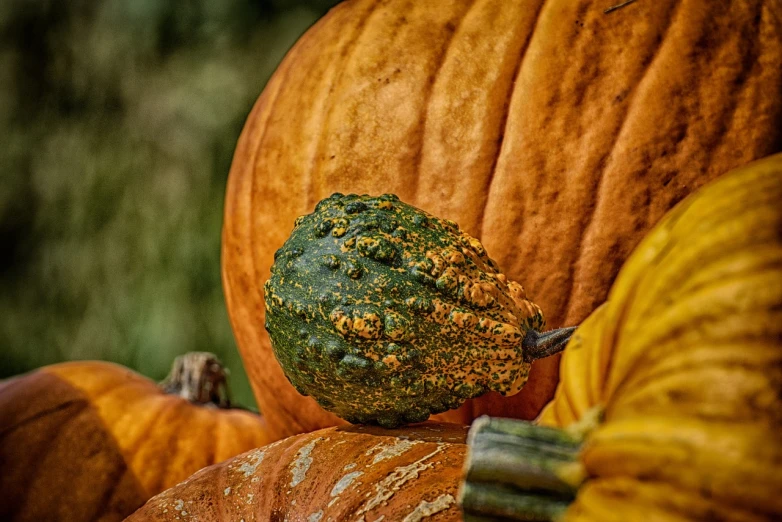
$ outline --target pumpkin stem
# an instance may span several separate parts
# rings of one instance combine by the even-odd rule
[[[576,328],[577,327],[568,327],[553,330],[542,333],[532,329],[527,331],[522,343],[524,361],[527,362],[557,354],[563,350]]]
[[[175,358],[170,374],[158,386],[166,393],[179,396],[197,404],[209,405],[225,409],[231,408],[227,378],[228,371],[214,354],[207,352],[190,352]]]
[[[473,422],[468,435],[469,450],[465,462],[465,478],[459,492],[460,503],[465,514],[465,520],[491,520],[499,517],[506,520],[543,521],[557,520],[562,516],[574,498],[578,488],[585,478],[584,469],[578,458],[583,439],[581,435],[555,428],[538,426],[530,422],[482,416]]]

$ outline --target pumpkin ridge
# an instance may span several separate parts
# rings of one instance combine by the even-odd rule
[[[262,120],[260,133],[254,146],[249,146],[250,164],[255,164],[259,147],[266,133],[270,111],[268,111],[265,118],[262,109],[273,104],[281,90],[282,77],[270,79],[269,87],[256,105],[260,112],[259,119]],[[252,269],[245,275],[252,280],[258,280],[259,276],[257,272],[257,257],[255,253],[256,243],[253,238],[252,229],[252,224],[244,229],[245,240],[248,247],[246,254],[251,259]],[[228,188],[227,197],[231,197],[248,200],[246,213],[242,217],[251,223],[253,195],[256,189],[254,177],[250,177],[249,189],[243,194],[235,195],[230,184]],[[233,301],[229,274],[223,269],[224,278],[227,283],[223,285],[228,309],[232,308]],[[262,301],[262,287],[248,284],[248,291],[256,295],[258,299]],[[227,214],[224,227],[227,229],[229,217]],[[243,211],[246,205],[237,204]],[[233,314],[229,314],[232,323],[234,321]],[[228,256],[224,253],[223,260]],[[232,205],[226,204],[227,209]],[[227,244],[224,238],[223,244]],[[224,232],[224,236],[228,233]]]
[[[248,255],[251,260],[251,272],[254,285],[252,291],[257,295],[259,303],[263,303],[264,297],[263,283],[257,284],[264,280],[259,271],[259,265],[257,255],[257,241],[254,232],[253,211],[257,203],[256,199],[260,196],[256,186],[256,176],[250,175],[250,189],[247,195],[249,202],[246,218],[249,224],[246,228],[247,243],[249,247]],[[300,39],[288,53],[283,63],[282,73],[274,91],[268,100],[269,111],[255,146],[251,147],[251,158],[250,165],[255,165],[259,153],[267,137],[272,109],[278,96],[282,91],[289,76],[290,64],[294,62],[287,58],[296,54],[302,44]],[[295,411],[290,408],[287,401],[276,401],[277,406],[285,419],[289,420],[295,425],[294,430],[297,432],[306,431],[304,427],[298,420],[298,416],[299,408]]]
[[[650,77],[649,72],[652,68],[653,64],[659,62],[660,54],[664,48],[665,42],[671,39],[668,36],[672,28],[683,25],[675,21],[682,16],[683,3],[678,3],[676,7],[672,9],[668,17],[671,22],[667,24],[665,31],[661,38],[666,38],[660,40],[660,44],[656,48],[654,55],[650,57],[649,65],[644,70],[644,75],[635,83],[635,87],[633,87],[633,93],[637,93],[640,89],[644,89],[642,83]],[[565,294],[568,300],[568,308],[561,311],[566,315],[568,321],[573,321],[572,313],[569,309],[571,305],[570,302],[573,298],[571,295],[572,291]],[[616,147],[623,141],[618,137],[614,142],[610,153],[613,157]],[[577,260],[577,268],[582,264],[581,261],[583,258],[583,252],[580,248]],[[731,93],[731,106],[734,106],[738,105],[738,101],[735,97],[736,93]],[[547,311],[550,316],[555,317],[559,312],[559,311],[548,308]],[[688,129],[685,129],[679,143],[681,143],[686,137],[689,131]],[[636,95],[633,98],[628,105],[634,104],[637,105]],[[628,112],[625,114],[632,114],[633,107],[628,107]],[[722,121],[724,109],[720,114],[718,121]],[[627,122],[628,117],[625,117],[622,125],[624,126]],[[655,220],[647,220],[645,222],[650,223]],[[710,146],[714,145],[711,142],[707,142]],[[667,63],[670,59],[666,59],[664,63]],[[597,204],[593,209],[598,209]],[[701,99],[697,99],[698,103],[700,103]],[[647,206],[646,210],[649,211],[649,207]],[[693,44],[697,46],[697,41]],[[683,39],[688,39],[688,37],[684,37]],[[712,59],[712,61],[716,61],[716,59]],[[728,134],[726,130],[724,134]]]
[[[38,475],[38,470],[43,464],[43,458],[38,458],[30,471],[27,475],[27,487],[22,488],[22,493],[16,504],[12,506],[12,516],[25,506],[27,498],[33,489],[31,486],[35,481]],[[34,415],[0,433],[0,440],[11,433],[17,428],[23,426],[29,422],[66,409],[67,407],[55,407],[44,411],[44,415]],[[82,406],[76,410],[76,416],[81,415],[85,410],[89,410],[89,405],[85,399],[76,399],[66,403],[68,407],[76,405]],[[47,448],[65,431],[60,429],[50,435],[45,445]],[[66,423],[73,420],[73,418],[69,418]]]
[[[50,433],[45,445],[46,449],[45,452],[52,447],[55,441],[67,431],[62,426],[75,422],[86,413],[94,412],[94,408],[90,407],[87,401],[82,399],[71,402],[71,404],[81,405],[81,408],[76,409],[75,415],[68,417],[64,422],[59,425],[60,429]],[[39,474],[38,470],[44,465],[44,458],[37,458],[32,468],[28,470],[30,479],[18,498],[14,507],[19,508],[23,508],[28,503],[27,499],[34,489],[32,486],[35,482]],[[49,410],[49,414],[66,409],[53,408]],[[77,389],[77,393],[83,394],[83,391]],[[65,383],[66,385],[71,383]]]
[[[742,56],[741,62],[742,66],[736,77],[732,78],[731,86],[735,86],[735,90],[729,97],[728,107],[726,107],[723,118],[723,124],[726,129],[730,128],[735,119],[742,93],[745,91],[748,85],[748,79],[753,76],[752,73],[760,64],[758,59],[760,54],[758,47],[758,42],[751,38],[749,38],[744,41],[751,41],[752,47],[743,54],[749,54],[749,56]],[[751,34],[760,34],[760,27],[763,21],[764,4],[758,2],[754,15],[749,17],[753,24],[752,30],[747,32]],[[708,143],[708,150],[716,150],[721,143],[724,143],[727,132],[716,134],[713,138],[712,142]]]
[[[88,520],[101,520],[100,515],[104,514],[109,507],[122,481],[126,475],[134,475],[125,461],[123,461],[120,466],[112,469],[110,475],[100,482],[105,489],[101,498],[96,504],[92,517]]]
[[[476,6],[480,0],[470,0],[469,4],[461,14],[459,20],[455,23],[451,32],[447,39],[444,43],[436,59],[437,66],[430,74],[427,80],[425,90],[421,104],[421,114],[419,126],[417,143],[418,145],[416,152],[412,160],[412,169],[415,173],[411,186],[411,192],[414,199],[417,195],[418,191],[421,167],[427,124],[427,119],[431,97],[439,75],[442,70],[447,58],[449,50],[455,40],[460,27],[469,14],[472,8]]]
[[[579,458],[592,475],[603,477],[621,475],[625,469],[633,469],[634,476],[643,480],[662,479],[681,488],[691,488],[705,486],[707,490],[722,489],[722,494],[732,498],[733,503],[743,509],[754,508],[753,502],[762,498],[764,492],[759,488],[750,492],[747,483],[741,480],[748,476],[765,477],[780,475],[773,467],[761,466],[752,458],[767,457],[769,446],[749,445],[759,441],[762,435],[768,435],[768,429],[757,425],[751,426],[732,423],[707,422],[701,419],[677,418],[673,424],[669,417],[658,415],[647,415],[640,424],[637,419],[618,419],[599,426],[590,436],[589,444],[585,445]],[[698,466],[698,474],[681,473],[681,465]],[[767,499],[773,504],[781,505],[777,491],[775,497]],[[703,484],[699,475],[710,477],[711,484]],[[767,492],[771,490],[771,484],[763,484]],[[736,462],[736,455],[748,457]],[[736,440],[737,433],[747,440]],[[725,487],[728,483],[736,487]],[[651,446],[653,440],[657,445]],[[736,464],[728,465],[732,461]]]
[[[131,468],[136,469],[137,465],[136,460],[140,458],[139,451],[147,441],[150,434],[155,432],[155,428],[159,423],[164,414],[174,407],[175,403],[172,401],[166,401],[161,407],[157,408],[156,414],[148,423],[146,427],[133,441],[129,441],[127,447],[121,449],[122,453],[127,457],[132,457],[129,463]],[[141,468],[143,470],[143,459]]]
[[[234,207],[242,207],[233,201],[242,199],[237,194],[235,186],[240,181],[229,181],[226,188],[225,199],[225,212],[223,218],[223,226],[221,232],[221,248],[220,257],[222,286],[227,309],[231,309],[233,301],[233,286],[231,282],[231,277],[224,267],[225,260],[228,256],[229,225],[233,218],[227,209]],[[252,125],[248,125],[242,130],[236,152],[246,148],[250,150],[250,156],[254,164],[257,153],[257,147],[248,145],[244,146],[244,140],[250,140],[249,136],[258,126],[265,127],[268,117],[263,119],[263,109],[267,106],[266,99],[271,95],[267,93],[275,92],[275,96],[279,89],[272,91],[278,84],[277,78],[273,76],[267,84],[267,88],[252,107],[249,118],[261,120]],[[232,169],[239,170],[235,156],[232,162]],[[229,312],[229,321],[233,324],[234,318]],[[249,242],[249,231],[245,231],[246,238]]]
[[[353,27],[353,33],[350,38],[340,46],[340,54],[344,55],[345,59],[341,61],[339,68],[332,77],[323,101],[324,106],[320,120],[317,133],[318,137],[315,144],[314,151],[310,159],[310,165],[307,171],[308,188],[305,201],[307,210],[312,208],[321,195],[322,190],[314,188],[314,173],[317,161],[323,154],[326,138],[329,134],[328,130],[328,123],[333,112],[334,104],[332,95],[334,88],[342,79],[359,40],[367,27],[370,19],[378,10],[380,2],[367,0],[367,7]],[[338,9],[346,4],[342,3],[337,5],[334,9]]]
[[[433,467],[432,463],[425,464],[423,463],[438,454],[448,447],[448,444],[443,442],[437,442],[435,449],[413,462],[404,466],[399,466],[375,484],[375,495],[367,498],[356,512],[357,515],[362,515],[369,512],[382,505],[410,480],[414,480]]]
[[[513,78],[508,87],[505,106],[500,122],[500,133],[499,142],[496,148],[496,152],[493,156],[488,178],[484,186],[484,204],[480,207],[480,211],[477,220],[478,227],[476,233],[476,237],[480,239],[483,235],[485,214],[486,209],[489,205],[489,199],[491,196],[491,187],[494,180],[499,159],[501,157],[510,113],[517,80],[521,71],[523,62],[532,39],[539,22],[546,0],[542,0],[535,15],[535,22],[523,45],[513,72],[511,77]],[[472,408],[472,401],[469,406]]]
[[[83,389],[77,383],[75,387],[85,393],[90,392],[90,397],[93,397],[92,403],[100,419],[107,425],[115,425],[120,424],[134,415],[128,407],[118,412],[115,408],[106,411],[105,405],[113,403],[116,396],[124,398],[129,402],[150,403],[155,403],[163,400],[161,396],[144,397],[138,392],[157,390],[155,384],[151,382],[147,383],[139,379],[129,379],[121,382],[109,382],[97,391],[93,391],[97,388]]]
[[[209,447],[208,462],[216,462],[215,457],[220,454],[221,430],[228,428],[227,422],[220,418],[213,417],[213,427],[212,431],[215,435],[212,438]]]
[[[658,45],[648,58],[645,66],[631,88],[627,95],[624,111],[615,133],[611,146],[598,161],[598,168],[599,172],[593,188],[587,192],[591,198],[590,210],[583,226],[579,228],[578,246],[576,250],[577,254],[571,265],[572,269],[568,273],[568,282],[564,292],[565,298],[561,310],[547,313],[568,318],[574,291],[575,281],[583,278],[579,272],[582,262],[585,243],[591,236],[591,232],[595,225],[595,219],[602,195],[605,190],[605,177],[608,165],[616,155],[616,149],[627,123],[633,113],[633,103],[636,99],[636,94],[641,88],[650,71],[653,67],[665,42],[670,29],[674,26],[676,16],[683,2],[677,2],[669,11],[666,22],[666,26],[660,35]]]
[[[603,396],[604,391],[601,383],[605,381],[606,369],[605,358],[594,357],[585,361],[583,365],[585,369],[587,376],[586,382],[588,386],[586,396],[589,404],[598,404],[602,403],[601,397]],[[606,305],[602,305],[592,314],[596,317],[592,320],[598,325],[596,334],[587,334],[587,336],[594,335],[602,340],[601,318],[605,315],[607,309]],[[582,351],[587,340],[582,339],[580,347]],[[564,363],[564,357],[560,362]]]
[[[694,298],[698,298],[700,293],[704,293],[715,290],[717,288],[732,285],[764,273],[777,273],[782,265],[782,259],[770,259],[765,264],[748,267],[742,272],[730,274],[729,276],[715,281],[703,281],[696,285],[686,287],[686,291]],[[688,301],[687,296],[680,301],[686,304]],[[747,313],[753,309],[746,309]]]
[[[699,265],[702,272],[709,271],[718,275],[719,279],[740,277],[745,276],[755,270],[766,270],[778,267],[778,252],[782,247],[769,247],[766,241],[755,243],[748,240],[747,245],[754,245],[755,251],[758,255],[758,259],[747,260],[746,257],[737,254],[732,257],[726,254],[721,261],[713,261],[705,260]],[[682,287],[680,291],[698,290],[709,286],[712,282],[705,277],[700,278],[696,275]]]
[[[211,488],[204,493],[214,495],[215,493],[220,492],[224,498],[229,487],[228,474],[228,467],[214,472],[214,478]],[[222,521],[226,521],[230,520],[228,516],[227,507],[227,502],[215,502],[218,506],[218,515],[217,520]]]
[[[253,274],[255,281],[262,281],[263,279],[256,268],[257,262],[255,253],[257,249],[257,244],[253,232],[252,216],[254,208],[257,208],[257,199],[260,195],[256,185],[256,177],[252,175],[250,180],[249,201],[249,214],[250,226],[248,227],[249,249],[249,254],[253,262]],[[254,165],[256,161],[257,154],[263,147],[268,135],[269,125],[268,119],[271,117],[271,111],[258,138],[256,146],[251,148],[252,152],[249,164]],[[282,72],[275,91],[272,91],[273,96],[268,100],[268,107],[273,107],[275,101],[280,92],[284,91],[287,86],[289,78],[290,67],[286,67]],[[285,56],[295,57],[303,43],[300,40]],[[263,288],[260,284],[256,293],[262,297]]]
[[[168,470],[175,469],[177,463],[177,459],[187,461],[190,456],[184,451],[180,451],[180,444],[186,441],[180,435],[180,429],[175,427],[176,421],[182,418],[182,412],[184,404],[176,403],[172,401],[170,408],[165,408],[172,411],[161,412],[161,414],[155,421],[154,425],[158,427],[166,412],[168,417],[174,416],[175,422],[167,422],[164,429],[157,429],[159,439],[167,450],[166,454],[170,457],[161,460],[159,467],[159,472],[156,474],[157,482],[152,484],[151,491],[161,491],[165,489],[169,486],[166,482],[171,474]],[[141,451],[136,452],[136,459],[146,461],[150,460],[147,458],[142,458]],[[166,428],[168,431],[168,436],[164,438],[159,437]],[[148,479],[139,473],[141,480],[148,484]],[[139,472],[143,472],[144,467],[134,468],[139,470]]]
[[[0,439],[5,437],[17,429],[48,415],[52,414],[71,407],[72,405],[77,404],[81,406],[81,410],[89,405],[85,399],[72,399],[74,400],[69,400],[55,406],[39,412],[16,423],[10,426],[4,426],[0,431]]]
[[[0,393],[9,393],[14,390],[18,387],[23,387],[24,385],[23,380],[11,378],[9,379],[0,380]]]
[[[42,370],[66,382],[77,390],[93,398],[93,404],[101,401],[125,388],[138,389],[146,387],[151,389],[156,388],[154,383],[135,374],[130,370],[115,363],[100,361],[89,361],[79,362],[71,361],[50,366],[46,366]],[[83,367],[88,367],[93,370],[87,377],[81,375]],[[76,379],[73,375],[80,375],[81,378]],[[105,372],[100,372],[101,368]]]

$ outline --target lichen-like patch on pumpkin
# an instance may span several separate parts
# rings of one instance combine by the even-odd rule
[[[306,478],[306,474],[314,459],[310,455],[315,446],[322,438],[318,437],[307,444],[298,450],[295,460],[290,466],[291,470],[291,476],[290,487],[295,487]]]
[[[265,286],[266,324],[275,354],[293,385],[303,394],[312,395],[321,406],[354,423],[375,423],[388,427],[425,420],[431,413],[441,413],[489,390],[505,393],[516,392],[526,379],[530,365],[522,360],[522,339],[529,328],[543,329],[543,319],[539,309],[527,299],[522,286],[505,278],[478,240],[459,230],[455,223],[436,218],[389,195],[375,197],[336,194],[320,202],[313,213],[299,218],[289,239],[276,254],[271,277]]]
[[[330,495],[332,498],[328,504],[328,507],[330,507],[338,502],[340,496],[345,490],[349,488],[356,479],[365,473],[362,471],[355,471],[346,474],[340,478],[331,490]]]
[[[255,450],[247,454],[247,460],[245,461],[239,466],[238,471],[243,474],[244,477],[249,477],[254,474],[264,458],[265,454],[264,450]]]
[[[364,520],[364,515],[374,509],[386,502],[406,483],[417,478],[422,471],[433,467],[433,463],[427,461],[444,450],[446,445],[442,443],[438,443],[435,450],[409,465],[398,467],[386,477],[374,485],[375,494],[355,513],[360,516],[359,520]]]
[[[423,500],[419,503],[413,511],[406,515],[402,522],[419,522],[425,518],[431,516],[449,508],[451,506],[455,504],[456,500],[451,494],[443,494],[431,502]]]
[[[376,452],[371,464],[373,465],[384,460],[397,457],[416,445],[424,442],[417,440],[396,439],[393,445],[387,446],[379,445],[368,450],[366,454],[369,455]]]
[[[347,474],[340,478],[333,488],[330,494],[331,497],[335,497],[342,493],[346,489],[347,489],[354,480],[364,473],[360,471],[356,471]]]

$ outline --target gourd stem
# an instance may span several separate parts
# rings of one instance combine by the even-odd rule
[[[578,488],[585,478],[584,469],[578,459],[583,437],[567,431],[535,425],[529,422],[497,418],[481,417],[473,423],[468,436],[469,451],[465,463],[465,478],[460,491],[460,500],[464,513],[476,520],[486,517],[490,520],[503,520],[546,521],[557,520],[565,511],[574,498]]]
[[[230,398],[227,380],[227,371],[216,356],[208,352],[192,352],[176,357],[169,375],[158,386],[166,393],[179,396],[194,403],[226,409],[231,408]]]
[[[519,520],[533,522],[546,522],[556,520],[562,516],[569,506],[571,499],[553,496],[549,497],[542,493],[532,492],[526,493],[498,484],[466,482],[462,487],[462,508],[465,512],[465,520],[506,520],[510,521]]]
[[[528,330],[522,342],[523,355],[525,362],[531,362],[534,360],[547,357],[560,352],[565,348],[576,327],[567,327],[541,333],[533,329]]]

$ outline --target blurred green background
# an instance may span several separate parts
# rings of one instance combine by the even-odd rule
[[[0,379],[63,360],[100,359],[125,364],[156,380],[165,376],[175,355],[194,350],[214,351],[230,368],[234,401],[253,409],[254,402],[230,329],[221,288],[219,261],[224,190],[234,147],[246,117],[273,70],[296,39],[337,1],[329,0],[5,0],[0,3],[0,233]]]

